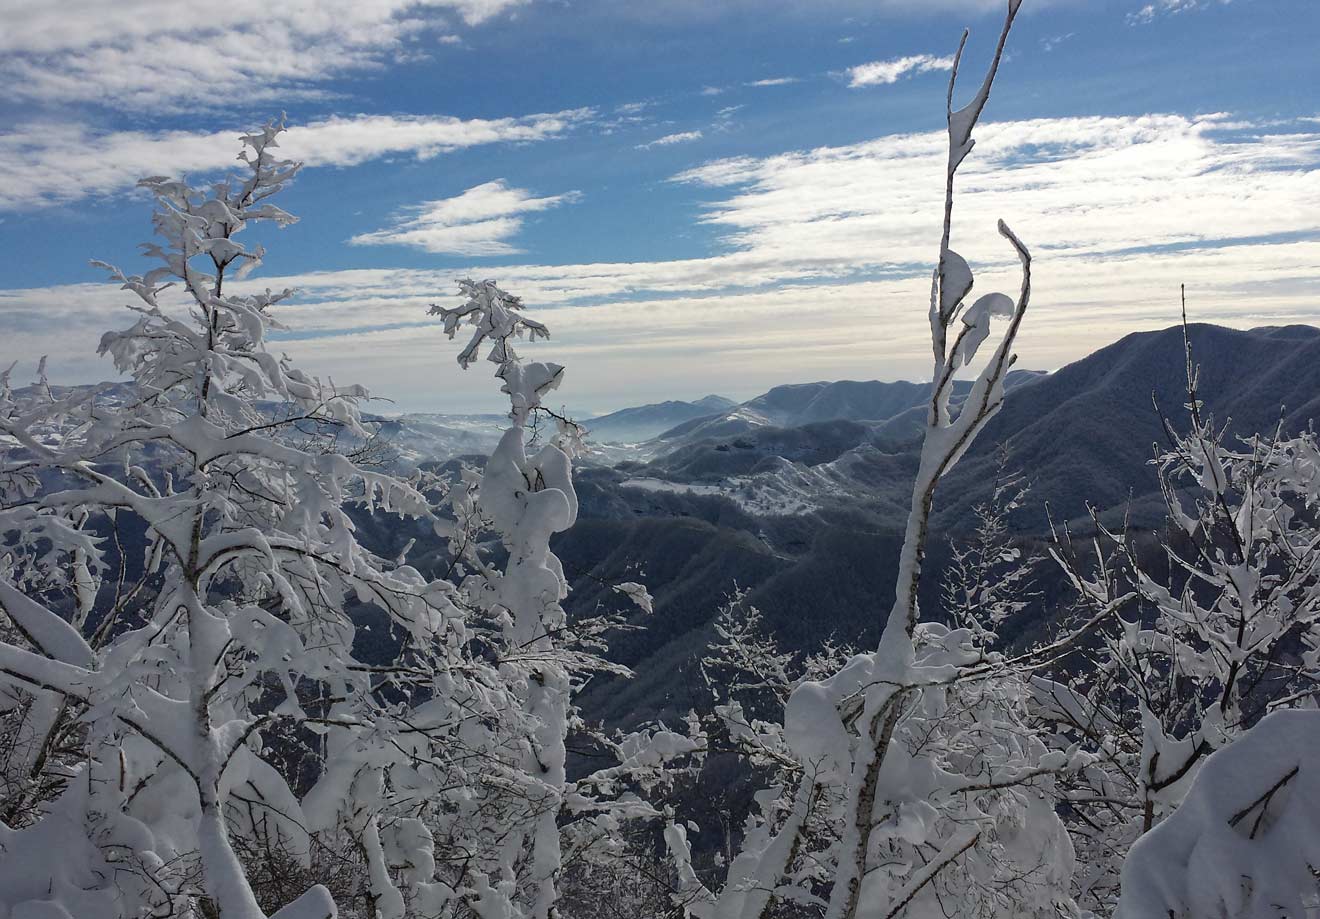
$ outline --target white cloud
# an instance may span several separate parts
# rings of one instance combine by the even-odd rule
[[[930,373],[924,316],[931,260],[938,245],[946,137],[933,133],[887,136],[860,144],[710,162],[678,176],[719,196],[702,217],[722,235],[717,254],[682,260],[472,267],[543,310],[556,338],[534,352],[569,365],[563,400],[606,408],[683,393],[724,390],[736,378],[747,394],[787,380],[922,377]],[[1193,319],[1239,326],[1315,321],[1315,293],[1320,277],[1320,131],[1299,123],[1246,133],[1223,117],[1150,116],[987,123],[960,174],[953,243],[976,270],[976,291],[1017,289],[1014,255],[994,231],[996,218],[1005,217],[1035,254],[1035,296],[1021,340],[1022,367],[1056,367],[1130,332],[1177,322],[1177,285],[1186,281]],[[449,370],[436,356],[452,354],[425,308],[453,291],[452,278],[470,272],[368,269],[252,278],[251,288],[296,286],[301,293],[279,314],[292,330],[281,345],[295,358],[344,381],[358,378],[380,393],[415,400],[398,406],[457,411],[496,406],[487,377]],[[111,308],[127,299],[110,284],[0,292],[9,350],[15,355],[50,353],[58,380],[85,380],[111,372],[90,359],[102,328],[128,321],[110,318]],[[494,205],[465,212],[475,221],[501,213]],[[447,403],[424,394],[444,390]]]
[[[885,17],[919,18],[928,22],[932,16],[947,12],[1003,15],[1003,0],[717,0],[649,0],[645,2],[620,2],[616,0],[581,0],[575,7],[590,9],[605,16],[669,28],[676,21],[711,23],[727,18],[755,15],[761,21],[771,16],[797,19],[805,14],[836,20],[843,28],[852,28]]]
[[[749,82],[744,85],[750,87],[771,87],[794,84],[800,82],[800,78],[794,77],[779,77],[775,78],[767,78]]]
[[[856,145],[709,163],[679,178],[727,191],[704,218],[722,231],[727,253],[677,261],[563,265],[514,265],[486,270],[533,305],[555,306],[544,316],[556,334],[554,356],[571,367],[564,398],[572,404],[575,392],[619,404],[691,389],[722,390],[732,378],[755,390],[792,379],[921,377],[929,373],[924,323],[930,261],[938,242],[945,139],[942,133],[891,136]],[[1320,133],[1243,134],[1225,131],[1226,118],[1080,118],[985,124],[960,177],[954,243],[977,270],[977,290],[1016,289],[1014,255],[993,230],[997,217],[1006,218],[1036,253],[1035,304],[1022,340],[1023,366],[1055,368],[1131,331],[1175,323],[1177,283],[1187,281],[1195,318],[1239,326],[1314,320],[1314,292],[1320,280],[1320,191],[1312,179],[1320,165]],[[424,304],[450,285],[447,273],[323,275],[308,307],[291,307],[289,323],[315,337],[288,343],[292,353],[332,366],[335,336],[371,343],[393,359],[423,367],[439,343],[425,333]],[[378,389],[407,376],[382,360],[368,378]],[[370,321],[413,328],[366,331],[360,306],[371,302]],[[306,286],[306,278],[278,280]]]
[[[727,132],[733,130],[736,123],[734,118],[738,112],[746,107],[743,105],[732,105],[723,107],[716,111],[714,117],[711,127],[715,132]]]
[[[1041,47],[1044,52],[1049,53],[1056,49],[1060,45],[1074,37],[1075,32],[1069,32],[1063,34],[1047,37],[1040,40]]]
[[[512,188],[500,179],[468,189],[456,197],[426,202],[406,209],[389,228],[355,236],[348,241],[355,245],[402,245],[433,253],[472,256],[508,255],[522,251],[509,244],[509,239],[519,232],[526,214],[544,210],[579,198],[578,192],[537,198],[524,189]]]
[[[866,63],[849,68],[846,72],[849,87],[856,88],[868,86],[893,84],[904,76],[933,71],[947,71],[952,69],[953,57],[938,57],[926,54],[919,54],[887,60]]]
[[[1147,4],[1142,7],[1127,14],[1125,18],[1128,25],[1141,25],[1148,24],[1153,21],[1156,15],[1156,8],[1154,4]]]
[[[1127,14],[1125,18],[1128,25],[1144,25],[1149,24],[1159,17],[1204,9],[1211,5],[1209,0],[1155,0]],[[1222,5],[1226,5],[1232,0],[1217,0]]]
[[[156,110],[246,104],[318,91],[317,84],[336,74],[378,65],[387,56],[423,40],[446,41],[453,18],[474,26],[523,0],[320,0],[314,3],[270,3],[265,0],[229,0],[221,6],[207,0],[64,0],[8,0],[0,38],[0,70],[11,98],[53,102],[91,102],[119,108]]]
[[[611,135],[624,130],[635,130],[655,123],[655,117],[647,111],[656,105],[655,100],[643,100],[616,105],[608,115],[602,115],[595,120],[594,126],[601,135]]]
[[[238,148],[238,132],[136,131],[95,132],[82,125],[30,123],[0,135],[0,209],[13,209],[74,201],[90,195],[103,195],[131,188],[140,176],[156,174],[207,173],[232,168]],[[350,166],[383,156],[405,154],[424,159],[443,153],[483,144],[545,140],[561,134],[591,117],[589,109],[498,119],[462,119],[445,116],[395,116],[373,115],[339,116],[290,128],[281,140],[282,152],[311,166]]]
[[[659,146],[668,146],[695,141],[703,138],[703,132],[698,130],[668,134],[650,142],[636,145],[636,149],[644,150]]]
[[[1171,114],[1134,117],[1087,117],[984,124],[979,131],[976,155],[965,163],[959,175],[959,225],[992,228],[1001,215],[1027,238],[1055,253],[1115,252],[1158,245],[1198,244],[1287,233],[1320,232],[1320,185],[1313,180],[1320,163],[1320,133],[1305,131],[1251,135],[1225,131],[1222,115],[1193,119]],[[705,221],[725,228],[725,242],[744,251],[814,253],[873,264],[904,264],[927,259],[929,240],[937,236],[946,140],[942,133],[889,136],[860,144],[784,154],[763,159],[742,158],[715,161],[681,174],[678,180],[741,190],[711,205]],[[966,246],[979,257],[998,258],[1007,252],[991,232],[988,246],[979,241]]]
[[[582,281],[595,269],[616,268],[615,286],[625,286],[629,266],[514,266],[494,272],[503,286],[521,294],[552,331],[552,341],[529,347],[528,356],[567,364],[567,380],[555,398],[604,410],[707,390],[748,397],[779,383],[820,379],[928,378],[930,371],[925,307],[929,284],[928,267],[887,280],[823,280],[810,284],[774,284],[758,290],[691,290],[679,294],[588,303],[562,293],[570,276]],[[1192,319],[1241,327],[1315,321],[1314,292],[1320,273],[1320,241],[1251,245],[1117,256],[1056,258],[1037,252],[1036,293],[1020,338],[1021,367],[1054,369],[1135,330],[1167,327],[1178,322],[1177,281],[1187,279]],[[377,394],[398,400],[386,410],[499,411],[498,395],[486,372],[457,370],[453,349],[426,308],[452,295],[454,272],[367,270],[272,278],[249,282],[252,287],[296,285],[301,291],[293,304],[280,307],[280,317],[293,331],[279,346],[309,369],[346,382],[364,382]],[[0,314],[6,315],[8,354],[30,356],[16,374],[20,383],[35,371],[35,355],[50,353],[52,380],[79,383],[114,375],[109,363],[92,355],[102,329],[130,324],[126,295],[111,285],[89,284],[0,293]],[[1011,266],[978,273],[978,289],[1013,289],[1017,281]],[[692,266],[683,261],[668,267],[671,282]]]

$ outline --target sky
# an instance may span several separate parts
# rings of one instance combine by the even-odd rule
[[[46,353],[54,382],[113,379],[114,369],[94,352],[103,331],[130,325],[129,297],[88,262],[100,258],[134,274],[148,267],[136,245],[150,238],[150,203],[134,181],[158,173],[207,182],[233,165],[240,133],[286,112],[285,154],[307,164],[281,203],[301,220],[283,231],[253,227],[246,236],[267,246],[266,263],[245,282],[250,289],[297,287],[298,295],[278,307],[279,347],[310,372],[364,385],[382,399],[376,411],[491,412],[502,404],[488,366],[462,371],[427,304],[452,302],[457,277],[495,278],[553,332],[522,353],[568,367],[558,399],[581,414],[715,393],[745,399],[780,383],[844,379],[929,379],[927,308],[931,266],[938,250],[945,150],[944,105],[952,56],[964,26],[971,30],[955,105],[978,86],[1005,13],[1001,0],[225,0],[0,0],[0,358],[23,383]],[[959,174],[953,245],[974,267],[977,292],[1018,288],[1014,254],[994,228],[1002,217],[1034,253],[1033,299],[1019,339],[1020,367],[1055,369],[1128,333],[1174,325],[1183,282],[1191,319],[1244,327],[1320,320],[1320,2],[1302,0],[1025,0],[973,151]]]

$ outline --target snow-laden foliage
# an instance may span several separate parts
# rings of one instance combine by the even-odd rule
[[[1271,919],[1312,916],[1320,905],[1320,887],[1314,867],[1320,863],[1320,837],[1315,824],[1320,809],[1320,712],[1291,710],[1271,713],[1232,744],[1208,756],[1176,811],[1134,845],[1123,869],[1122,893],[1117,915],[1121,919],[1157,916],[1175,919]]]
[[[3,470],[6,583],[0,584],[0,603],[20,642],[0,644],[0,662],[11,693],[25,698],[27,720],[36,738],[27,772],[34,782],[6,809],[35,823],[12,832],[11,851],[60,827],[87,856],[48,864],[50,908],[88,917],[177,911],[197,897],[226,918],[263,916],[232,842],[232,801],[258,801],[259,820],[298,861],[310,858],[307,832],[290,785],[261,759],[266,732],[354,717],[369,726],[374,712],[337,713],[331,699],[367,677],[352,671],[353,624],[341,611],[345,595],[378,600],[400,626],[419,636],[443,633],[453,605],[410,568],[385,565],[357,545],[345,503],[351,499],[398,514],[428,518],[432,512],[416,490],[357,467],[340,455],[303,450],[280,435],[300,422],[331,425],[365,436],[356,405],[366,393],[307,376],[267,349],[270,309],[289,292],[233,296],[223,285],[260,262],[262,253],[236,241],[250,223],[290,224],[294,219],[268,201],[296,174],[297,165],[276,159],[278,125],[243,138],[247,174],[202,191],[158,176],[142,182],[157,201],[153,222],[161,242],[143,248],[159,265],[140,277],[109,271],[138,301],[132,327],[105,335],[100,347],[134,382],[131,405],[103,407],[95,393],[58,397],[42,384],[20,395],[5,385],[0,426],[8,440]],[[77,760],[49,757],[71,723],[83,737]],[[334,911],[324,888],[316,888],[300,909],[308,917]],[[122,536],[129,529],[146,534],[143,558],[128,558]],[[186,312],[166,308],[159,295],[175,285],[190,299]],[[275,422],[255,408],[263,400],[286,407]],[[53,787],[63,785],[48,807],[33,796]],[[68,911],[66,891],[74,889],[85,904]]]
[[[1099,757],[1068,791],[1074,834],[1088,867],[1079,877],[1079,893],[1095,908],[1113,907],[1124,856],[1135,840],[1178,807],[1210,753],[1225,748],[1272,709],[1313,706],[1320,678],[1320,448],[1311,432],[1295,437],[1255,436],[1232,445],[1202,407],[1189,345],[1187,353],[1187,430],[1165,421],[1170,446],[1156,457],[1168,513],[1169,531],[1154,544],[1133,533],[1113,532],[1095,520],[1097,535],[1090,552],[1079,552],[1067,532],[1060,532],[1055,555],[1070,578],[1083,609],[1117,611],[1086,656],[1075,656],[1061,676],[1035,680],[1043,712],[1066,743],[1082,739]]]
[[[943,609],[957,624],[977,633],[980,640],[993,644],[998,636],[993,631],[1005,622],[1023,614],[1040,595],[1032,582],[1036,559],[1024,557],[1023,549],[1016,545],[1007,517],[1023,504],[1029,488],[1023,475],[1008,471],[1008,453],[1001,449],[997,476],[989,501],[972,508],[975,525],[971,539],[965,543],[955,542],[951,545],[951,557],[941,587]]]
[[[742,829],[742,852],[731,859],[735,870],[741,870],[767,842],[770,831],[783,820],[792,818],[791,800],[784,792],[803,783],[805,767],[787,741],[781,713],[798,685],[830,676],[850,659],[854,651],[827,640],[819,651],[805,656],[785,651],[765,628],[759,609],[748,605],[745,594],[737,591],[720,609],[714,624],[716,636],[701,665],[712,696],[712,725],[707,731],[712,752],[723,748],[737,753],[744,774],[762,789],[754,797],[755,809]],[[841,802],[837,789],[810,783],[814,796],[797,835],[796,848],[786,864],[786,882],[778,893],[762,902],[759,895],[745,890],[737,897],[743,909],[768,908],[774,898],[784,907],[810,910],[823,904],[831,879],[819,856],[829,850],[838,833],[833,818]],[[695,916],[709,913],[712,896],[694,876],[683,878],[682,871],[675,901],[691,908]],[[670,838],[670,846],[687,840]]]
[[[569,625],[560,604],[567,587],[547,540],[573,523],[572,426],[531,454],[524,433],[562,368],[519,361],[508,340],[522,330],[548,334],[492,284],[463,284],[467,304],[446,317],[479,325],[464,365],[488,339],[512,407],[512,425],[486,469],[445,481],[423,474],[404,480],[352,459],[373,434],[358,409],[367,392],[309,376],[269,348],[274,308],[291,293],[235,294],[228,284],[262,259],[237,240],[248,224],[294,222],[270,201],[299,169],[275,156],[281,124],[243,138],[245,174],[202,189],[157,176],[141,183],[154,196],[157,242],[143,248],[158,265],[140,276],[105,267],[137,301],[131,328],[106,334],[100,347],[131,380],[127,396],[58,392],[43,382],[21,389],[0,378],[0,535],[0,696],[5,737],[0,915],[97,918],[198,915],[223,919],[440,916],[515,919],[552,917],[564,863],[610,852],[625,820],[658,816],[642,796],[675,758],[700,751],[701,736],[659,729],[600,740],[609,765],[569,781],[564,738],[578,722],[571,695],[591,672],[610,667],[598,655],[611,617]],[[440,577],[367,550],[356,537],[363,521],[391,518],[451,547]],[[635,603],[647,599],[641,584],[620,588]]]

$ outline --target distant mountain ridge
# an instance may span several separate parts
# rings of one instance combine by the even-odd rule
[[[906,439],[919,431],[930,392],[930,382],[844,380],[781,385],[716,415],[695,418],[657,435],[658,441],[693,443],[706,438],[730,437],[764,428],[795,428],[815,423],[845,421],[891,423],[884,431],[890,439]],[[1044,374],[1038,371],[1012,371],[1005,384],[1010,388]],[[958,404],[970,388],[969,381],[955,381],[953,403]]]
[[[1019,525],[1035,532],[1043,525],[1046,502],[1061,520],[1083,516],[1090,506],[1119,513],[1131,507],[1140,525],[1153,525],[1163,514],[1151,461],[1155,445],[1165,441],[1161,412],[1176,426],[1185,425],[1185,359],[1182,327],[1132,334],[1052,373],[1017,371],[1010,375],[1004,407],[953,470],[936,500],[936,520],[942,528],[956,528],[994,483],[1002,452],[1008,467],[1032,482],[1032,498],[1018,513]],[[713,484],[727,478],[779,474],[781,458],[806,469],[830,462],[841,471],[830,480],[858,500],[892,501],[909,487],[891,477],[895,464],[888,458],[915,450],[924,423],[929,384],[840,381],[780,386],[715,417],[693,419],[658,436],[655,450],[636,474],[689,483]],[[1293,434],[1320,417],[1320,328],[1299,325],[1241,330],[1194,322],[1187,329],[1205,410],[1235,435],[1272,431],[1278,426]],[[965,383],[956,388],[955,405],[966,392]]]
[[[817,422],[838,421],[884,421],[924,402],[930,391],[930,383],[841,380],[779,385],[716,416],[691,421],[660,434],[659,439],[669,441],[684,439],[689,441],[712,436],[727,436],[763,427],[793,428]],[[958,382],[955,390],[960,396],[968,390],[968,383]]]
[[[658,403],[626,408],[601,416],[588,419],[583,423],[594,440],[609,442],[633,442],[648,440],[677,425],[695,418],[708,417],[734,407],[737,403],[723,396],[708,395],[695,401],[670,400]]]
[[[876,421],[885,420],[925,401],[930,393],[930,383],[843,380],[779,386],[743,404],[746,408],[761,413],[772,423],[783,428],[829,420]],[[955,384],[957,394],[965,393],[970,385],[961,381]]]

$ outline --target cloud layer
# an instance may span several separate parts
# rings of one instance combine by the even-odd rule
[[[718,197],[698,214],[720,235],[720,247],[708,256],[683,260],[474,267],[523,297],[553,329],[556,339],[535,351],[570,366],[563,398],[579,408],[611,408],[632,402],[738,388],[742,396],[786,380],[921,377],[929,373],[924,323],[931,260],[938,244],[945,140],[942,132],[886,136],[860,144],[713,161],[674,177]],[[960,172],[953,244],[973,265],[977,291],[1016,289],[1014,255],[993,230],[998,217],[1007,220],[1036,254],[1035,297],[1021,341],[1024,367],[1057,367],[1129,332],[1176,323],[1178,284],[1186,281],[1192,318],[1241,326],[1313,320],[1320,261],[1320,135],[1312,123],[1258,129],[1219,117],[1152,116],[1048,119],[983,124],[976,153]],[[301,295],[283,310],[289,354],[317,369],[406,399],[398,407],[464,410],[496,404],[485,376],[453,370],[443,338],[426,315],[426,304],[449,295],[456,272],[372,269],[253,279],[254,287],[296,285]],[[15,354],[51,351],[61,379],[85,379],[109,373],[88,361],[100,329],[126,320],[114,317],[125,296],[108,285],[0,292]],[[539,198],[502,184],[498,188],[442,201],[449,223],[481,223]],[[444,388],[443,404],[428,395]]]
[[[209,173],[233,167],[240,132],[136,131],[95,132],[82,125],[30,123],[0,135],[0,211],[71,202],[89,196],[109,194],[132,187],[141,176],[157,174]],[[445,116],[358,115],[333,117],[290,128],[280,141],[285,155],[304,162],[308,167],[354,165],[379,157],[404,154],[424,159],[455,150],[492,143],[540,141],[560,135],[591,118],[591,110],[577,110],[499,119],[463,119]]]
[[[270,3],[265,0],[228,0],[222,5],[202,0],[83,0],[11,0],[6,5],[4,30],[0,30],[0,70],[11,98],[48,102],[88,102],[121,109],[160,110],[247,104],[317,92],[323,80],[343,72],[377,66],[385,56],[404,52],[410,40],[443,40],[451,26],[477,24],[519,4],[522,0],[318,0],[314,3]]]

